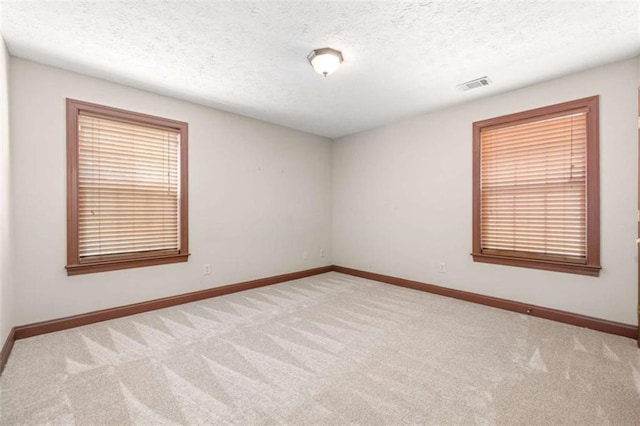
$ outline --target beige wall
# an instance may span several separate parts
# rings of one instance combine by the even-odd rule
[[[0,56],[0,197],[2,201],[0,211],[0,338],[5,338],[10,326],[85,312],[333,263],[633,324],[637,323],[635,313],[636,287],[635,226],[637,165],[636,100],[640,69],[639,58],[617,63],[337,140],[333,143],[323,138],[23,60],[8,57],[5,48]],[[601,95],[601,122],[602,272],[599,278],[476,263],[471,262],[471,123],[478,120],[596,94]],[[68,97],[187,121],[190,125],[190,249],[192,256],[188,263],[67,277],[64,270],[66,247],[65,210],[65,158],[64,99]],[[6,65],[10,63],[10,124],[8,104]],[[211,263],[212,275],[202,276],[203,264]],[[436,272],[440,261],[447,264],[446,274]],[[9,123],[11,127],[11,164],[9,160]],[[14,255],[9,258],[9,231]]]
[[[9,123],[9,97],[8,78],[9,56],[2,38],[0,36],[0,348],[4,343],[11,328],[14,324],[12,296],[12,286],[10,246],[11,219],[10,196],[11,191],[10,180],[10,145],[9,140],[10,136]]]
[[[331,264],[331,140],[290,129],[176,100],[17,58],[11,58],[10,76],[13,171],[13,229],[15,309],[15,323],[21,324],[81,313],[253,279]],[[68,277],[65,272],[66,248],[65,101],[67,97],[189,122],[189,180],[190,260],[184,263]],[[211,263],[212,275],[202,275],[204,263]],[[322,248],[326,257],[319,256]],[[308,258],[301,256],[306,249]]]
[[[638,79],[638,60],[634,58],[497,96],[465,104],[378,129],[343,138],[334,142],[333,173],[333,259],[336,264],[568,311],[636,325],[637,275],[636,251],[637,157],[636,103]],[[484,119],[584,97],[600,94],[601,242],[603,269],[599,278],[473,262],[470,255],[472,243],[472,122]],[[447,273],[438,273],[438,262],[446,262]]]

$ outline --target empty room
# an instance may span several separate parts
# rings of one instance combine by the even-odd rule
[[[640,425],[639,269],[640,3],[633,1],[498,1],[488,0],[414,1],[0,1],[0,425],[407,424],[450,425]]]

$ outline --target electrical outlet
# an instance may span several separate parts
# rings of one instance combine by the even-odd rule
[[[204,264],[203,269],[203,275],[210,275],[211,273],[211,265],[209,264]]]
[[[306,250],[304,251],[303,251],[302,255],[303,259],[308,259],[308,251]]]
[[[320,249],[320,257],[323,258],[325,257],[325,251],[324,249]]]
[[[439,274],[440,273],[446,273],[446,263],[444,262],[439,262],[438,267]]]

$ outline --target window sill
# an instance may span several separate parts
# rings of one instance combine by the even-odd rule
[[[67,265],[66,268],[68,276],[75,275],[99,272],[103,272],[124,269],[134,268],[173,263],[187,262],[190,254],[172,254],[170,255],[148,257],[141,257],[103,261],[91,262]]]
[[[554,262],[542,260],[528,259],[485,254],[479,253],[472,253],[473,259],[476,262],[496,264],[545,270],[584,275],[591,276],[599,276],[601,266]]]

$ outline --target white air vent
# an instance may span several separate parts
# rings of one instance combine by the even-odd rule
[[[472,89],[489,85],[492,81],[486,76],[476,79],[457,85],[458,88],[464,91],[466,91]]]

